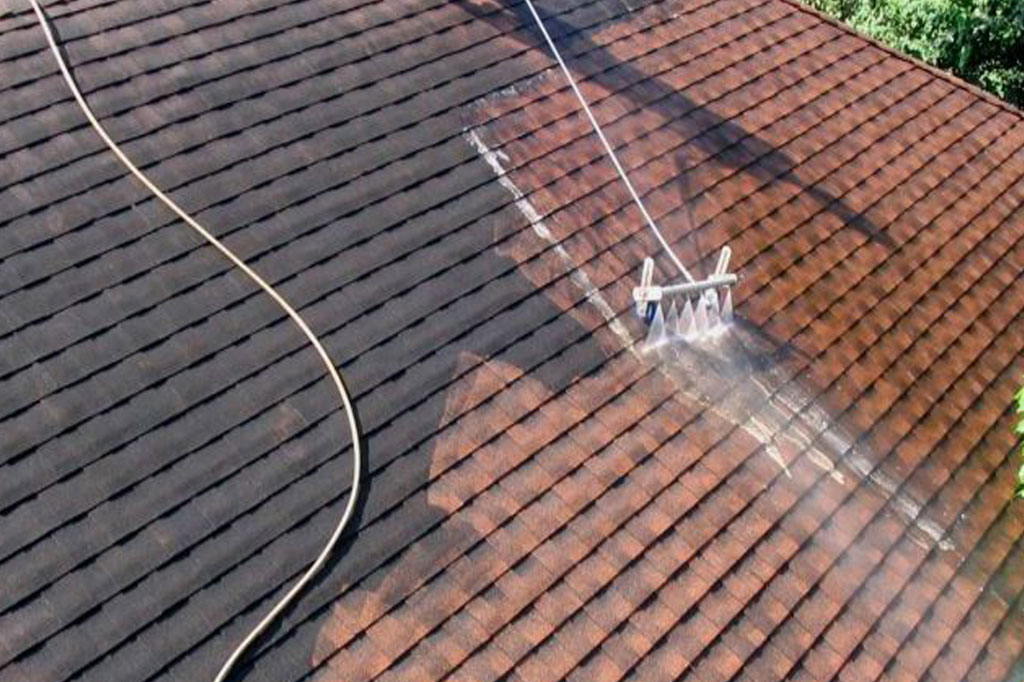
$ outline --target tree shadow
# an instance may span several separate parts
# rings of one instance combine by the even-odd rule
[[[687,143],[724,166],[750,174],[763,183],[780,182],[791,186],[810,197],[845,225],[855,229],[871,240],[889,249],[896,248],[895,240],[862,213],[849,206],[843,198],[817,182],[806,183],[799,175],[796,162],[774,146],[680,92],[662,78],[650,76],[631,63],[623,62],[606,48],[594,42],[587,33],[559,16],[546,13],[539,6],[537,10],[572,71],[571,53],[587,53],[589,61],[615,65],[587,77],[588,81],[631,101],[643,110],[655,112]],[[528,30],[534,39],[529,45],[550,54],[526,4],[512,0],[502,0],[506,13],[513,14],[520,25]],[[479,19],[500,27],[500,14],[489,14],[473,0],[453,0],[462,8]],[[692,170],[689,164],[678,168],[684,175]],[[643,83],[643,95],[639,92],[638,83]],[[689,183],[683,179],[683,189]]]
[[[432,500],[428,493],[436,465],[438,442],[415,447],[401,457],[402,471],[381,464],[389,455],[391,437],[379,431],[368,434],[364,443],[368,473],[353,528],[361,528],[357,535],[350,532],[307,594],[308,603],[322,604],[306,625],[287,634],[286,647],[274,641],[283,628],[294,626],[294,619],[284,618],[239,670],[236,679],[257,680],[280,679],[286,670],[298,677],[307,672],[310,662],[318,663],[325,657],[324,644],[353,636],[350,628],[358,630],[361,616],[385,605],[400,604],[419,574],[412,572],[424,562],[401,559],[411,544],[429,536],[431,543],[472,546],[483,539],[472,525],[452,520],[451,510]],[[825,187],[802,181],[792,158],[758,137],[689,98],[658,77],[650,78],[630,63],[623,63],[593,76],[589,80],[661,116],[667,126],[705,155],[728,167],[750,173],[763,182],[782,182],[796,187],[842,221],[888,249],[895,245],[889,236]],[[763,408],[764,391],[743,393],[745,400],[731,400],[720,388],[747,385],[752,376],[771,375],[776,365],[789,364],[800,353],[790,344],[771,337],[740,318],[735,323],[742,339],[735,354],[743,361],[729,360],[720,368],[729,380],[713,387],[695,386],[692,394],[706,393],[703,403],[727,403],[722,414],[738,422]],[[677,238],[701,260],[714,256],[706,252],[696,225],[694,206],[695,167],[683,149],[675,156],[682,219],[687,231]],[[452,403],[462,401],[456,381],[443,392],[418,405],[409,436],[412,441],[445,428]],[[607,62],[618,59],[571,24],[558,17],[544,17],[551,33],[566,51],[588,51],[596,61]],[[441,373],[450,379],[462,375],[464,358],[492,358],[493,350],[468,334],[434,361],[442,363]],[[608,351],[580,325],[566,330],[565,337],[577,337],[583,353],[596,359],[608,357]],[[566,371],[538,376],[538,390],[556,396],[580,375]],[[538,319],[550,320],[566,316],[566,310],[540,292],[529,296]],[[505,8],[539,40],[540,36],[524,4],[505,1]],[[454,0],[467,12],[504,30],[502,22],[469,0]],[[484,247],[492,270],[506,270],[516,259]],[[536,283],[516,270],[506,286],[527,291],[536,288]],[[644,97],[632,88],[620,89],[623,82],[634,83],[644,81]],[[693,361],[708,363],[715,359],[697,351]],[[401,515],[402,523],[378,522],[390,515]],[[388,507],[405,496],[400,508]],[[432,333],[427,328],[407,333]],[[789,418],[780,412],[780,424]]]
[[[575,380],[603,364],[613,351],[521,266],[540,248],[549,249],[509,205],[494,220],[478,222],[467,228],[464,238],[480,256],[480,270],[505,273],[495,290],[520,292],[521,300],[487,320],[473,319],[480,333],[466,332],[427,360],[444,387],[427,397],[418,393],[415,381],[403,386],[396,395],[406,407],[393,421],[381,423],[377,407],[364,400],[360,408],[368,425],[363,442],[366,470],[356,518],[330,560],[291,609],[258,642],[232,676],[232,680],[298,679],[332,653],[330,647],[360,636],[366,626],[402,604],[421,579],[444,569],[443,563],[483,545],[486,536],[454,511],[444,492],[436,487],[443,471],[454,471],[478,458],[477,439],[499,439],[505,428],[491,425],[489,408],[503,413],[508,402],[560,395]],[[516,339],[527,342],[536,331],[508,326],[528,311],[527,323],[543,329],[544,343],[517,345]],[[428,322],[401,331],[413,346],[420,345],[416,335],[433,336],[438,330]],[[389,303],[396,318],[416,319],[423,312],[404,308],[404,298]],[[549,356],[572,346],[572,361],[552,363]],[[575,286],[563,272],[557,281],[567,289]],[[332,680],[334,662],[327,662],[326,676]],[[496,377],[507,384],[495,392]],[[509,452],[509,458],[522,457],[523,452]]]

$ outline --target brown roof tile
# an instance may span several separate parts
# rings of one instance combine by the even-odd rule
[[[296,297],[353,384],[370,454],[360,529],[319,582],[255,653],[245,679],[542,680],[1002,679],[1019,664],[1024,518],[1010,502],[1014,470],[1009,402],[1019,381],[1024,128],[1018,111],[880,47],[789,0],[708,0],[683,4],[574,1],[542,10],[644,198],[689,265],[700,271],[729,243],[741,281],[734,291],[740,320],[728,338],[745,342],[740,378],[716,375],[713,361],[642,350],[643,325],[630,315],[632,280],[654,245],[519,3],[271,3],[252,10],[181,3],[158,11],[91,3],[51,8],[81,81],[117,136],[170,189]],[[9,12],[0,65],[19,85],[1,88],[0,146],[13,162],[0,217],[0,426],[5,434],[0,491],[8,532],[0,543],[0,679],[194,679],[207,677],[276,591],[291,580],[323,536],[343,489],[334,410],[312,368],[270,312],[129,184],[77,118],[25,12]],[[466,135],[500,153],[501,183]]]

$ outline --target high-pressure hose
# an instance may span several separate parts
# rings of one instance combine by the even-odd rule
[[[37,0],[29,0],[45,35],[48,45],[71,92],[88,121],[107,146],[127,169],[158,199],[188,225],[219,251],[276,302],[306,337],[317,353],[334,384],[347,417],[352,440],[353,466],[351,490],[341,518],[320,553],[310,567],[234,650],[223,665],[214,682],[223,682],[249,647],[279,616],[324,566],[352,517],[358,500],[361,475],[361,445],[359,429],[349,392],[323,345],[301,316],[279,293],[240,258],[155,185],[122,151],[117,144],[108,134],[94,115],[76,84],[60,51],[45,15]]]
[[[550,49],[581,105],[593,128],[620,177],[649,227],[668,256],[685,279],[691,283],[695,282],[694,278],[674,252],[651,216],[620,162],[613,148],[605,136],[589,105],[562,57],[556,45],[547,30],[532,0],[524,0],[527,6]]]
[[[360,435],[350,395],[341,377],[322,344],[301,316],[279,293],[240,258],[155,185],[125,154],[97,120],[76,84],[62,55],[38,0],[29,0],[67,86],[92,127],[122,164],[159,200],[188,225],[219,251],[276,302],[305,336],[319,356],[336,388],[346,414],[352,438],[353,474],[351,490],[341,518],[322,550],[310,567],[233,651],[216,676],[215,682],[224,682],[238,661],[257,638],[271,625],[323,567],[350,521],[357,503],[361,476],[361,448]],[[687,281],[694,282],[693,277],[669,245],[639,196],[545,26],[532,1],[524,0],[529,10],[616,170],[649,227],[672,262]]]

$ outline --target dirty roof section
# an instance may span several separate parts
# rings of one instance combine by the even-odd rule
[[[509,0],[53,2],[48,10],[88,101],[133,160],[302,309],[353,388],[368,450],[368,487],[354,532],[318,581],[251,655],[238,680],[549,680],[1004,679],[1024,647],[1024,511],[1010,503],[1015,466],[1010,400],[1022,370],[1024,126],[1020,112],[863,39],[789,0],[564,0],[540,8],[648,204],[688,265],[703,273],[726,243],[735,251],[737,322],[718,342],[645,351],[629,295],[642,259],[655,247],[520,3]],[[86,123],[62,82],[26,2],[16,2],[0,21],[0,681],[206,679],[318,551],[341,510],[351,473],[344,420],[316,357],[269,299],[130,180]]]

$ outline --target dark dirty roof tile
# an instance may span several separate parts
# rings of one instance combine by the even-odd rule
[[[630,281],[653,245],[520,3],[280,0],[226,6],[182,1],[142,5],[76,0],[48,8],[87,96],[132,157],[300,306],[353,386],[368,449],[368,491],[354,532],[327,571],[243,666],[244,679],[706,679],[1001,679],[1019,663],[1024,520],[1010,502],[1014,469],[1008,405],[1019,378],[1024,130],[1017,110],[878,46],[790,0],[703,0],[699,3],[578,0],[542,11],[638,187],[690,266],[707,268],[723,244],[734,247],[740,324],[730,333],[762,350],[733,391],[750,396],[761,420],[701,391],[665,357],[636,352],[644,328],[630,314]],[[333,522],[348,486],[349,452],[335,402],[309,352],[268,301],[126,177],[74,108],[26,4],[2,17],[0,145],[9,161],[0,216],[0,679],[192,680],[211,676],[228,652],[311,558]],[[466,136],[500,152],[502,183]],[[545,233],[522,214],[526,203],[544,220]]]

